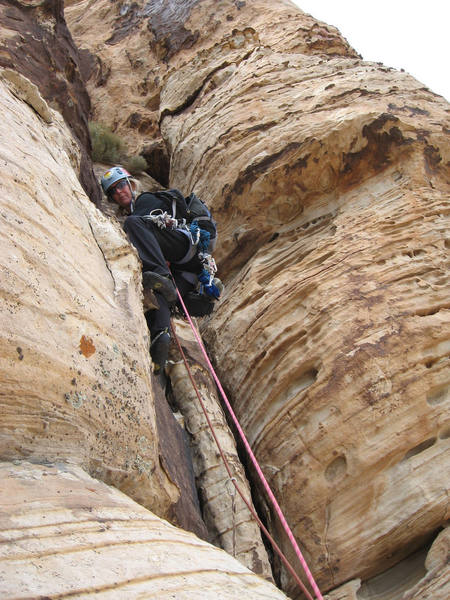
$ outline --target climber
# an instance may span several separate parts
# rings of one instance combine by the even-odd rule
[[[109,201],[116,203],[127,216],[123,227],[130,241],[136,249],[142,262],[144,290],[152,289],[160,308],[148,310],[145,314],[150,333],[150,353],[154,366],[155,374],[162,373],[167,360],[170,343],[170,334],[169,330],[171,310],[177,303],[176,286],[182,296],[191,300],[194,311],[200,305],[205,307],[192,316],[208,315],[212,310],[214,300],[219,298],[221,290],[220,281],[214,278],[215,270],[214,260],[206,251],[210,246],[211,233],[215,235],[215,222],[209,217],[198,217],[189,225],[189,206],[201,202],[193,193],[186,199],[177,189],[152,193],[144,192],[136,198],[129,173],[119,165],[107,171],[101,178],[101,186]],[[202,242],[204,253],[199,252]],[[209,232],[202,228],[210,228]]]

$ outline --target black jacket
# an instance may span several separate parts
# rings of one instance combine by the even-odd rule
[[[157,193],[145,192],[139,195],[136,200],[134,206],[133,215],[142,216],[148,215],[152,210],[159,209],[165,211],[172,216],[172,208],[173,202],[175,199],[176,213],[176,219],[188,219],[188,212],[185,198],[179,190],[173,189],[174,190],[162,191],[158,191]]]

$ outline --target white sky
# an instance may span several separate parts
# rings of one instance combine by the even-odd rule
[[[450,101],[450,0],[373,0],[369,2],[362,0],[291,0],[305,12],[322,21],[337,28],[355,50],[367,61],[382,62],[385,66],[403,69],[434,92],[440,94]]]

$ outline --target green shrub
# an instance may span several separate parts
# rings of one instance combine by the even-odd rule
[[[148,165],[144,157],[140,155],[128,156],[125,150],[125,146],[122,140],[118,135],[113,133],[109,127],[97,122],[90,122],[89,125],[92,147],[92,158],[93,162],[97,162],[111,164],[122,164],[132,175],[136,175],[141,172],[147,169]]]
[[[134,155],[136,156],[127,157],[123,162],[125,168],[133,175],[137,175],[143,171],[145,171],[148,167],[147,163],[144,157],[140,155]]]
[[[120,137],[114,133],[106,126],[96,122],[91,122],[89,125],[92,147],[92,159],[94,162],[109,163],[115,163],[120,162],[124,155],[124,145]]]

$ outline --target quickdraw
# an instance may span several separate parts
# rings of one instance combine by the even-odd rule
[[[217,268],[215,260],[211,254],[199,252],[198,257],[204,269],[208,274],[210,279],[209,284],[210,286],[217,272]]]
[[[161,209],[155,209],[143,217],[146,220],[150,220],[157,226],[161,229],[174,229],[187,228],[185,220],[183,218],[183,222],[179,221]]]

